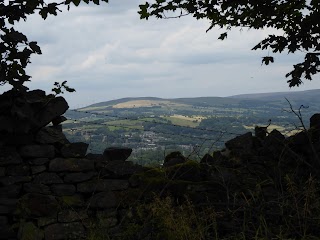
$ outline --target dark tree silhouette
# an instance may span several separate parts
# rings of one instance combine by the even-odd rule
[[[57,15],[57,13],[62,11],[58,8],[65,5],[69,11],[71,4],[77,6],[82,2],[87,3],[92,2],[97,5],[101,2],[108,2],[108,0],[68,0],[60,2],[60,3],[41,0],[10,0],[8,1],[0,0],[0,52],[1,56],[0,69],[0,85],[8,84],[12,85],[13,89],[20,91],[25,91],[28,89],[24,85],[25,82],[30,81],[30,76],[26,74],[25,68],[30,61],[30,56],[33,54],[41,54],[41,50],[36,41],[29,41],[26,35],[14,29],[14,25],[21,20],[26,21],[28,16],[36,13],[40,14],[43,19],[45,19],[50,15]],[[61,87],[64,87],[66,91],[73,90],[65,85],[64,81],[61,86],[55,85],[55,89],[61,92]]]
[[[147,19],[152,16],[159,18],[179,18],[183,16],[190,15],[197,19],[209,19],[211,23],[207,31],[211,30],[213,27],[218,26],[226,30],[220,35],[219,39],[224,40],[227,36],[229,30],[236,27],[254,29],[262,29],[267,27],[282,30],[282,33],[278,35],[270,35],[252,48],[252,50],[263,49],[269,49],[274,53],[286,51],[289,53],[294,53],[300,51],[305,53],[304,61],[293,66],[293,70],[286,75],[290,87],[302,85],[302,78],[312,80],[312,75],[319,73],[320,69],[320,0],[218,0],[157,0],[152,3],[147,2],[141,5],[139,13],[141,19]],[[266,56],[262,58],[262,63],[267,65],[274,62],[273,56]],[[166,14],[172,12],[177,13],[176,16],[167,17]]]

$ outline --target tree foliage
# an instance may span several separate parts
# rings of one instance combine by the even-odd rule
[[[305,53],[304,61],[293,65],[293,70],[286,75],[290,87],[302,85],[302,78],[312,80],[313,75],[319,73],[320,69],[320,0],[218,0],[156,0],[152,3],[147,2],[141,5],[139,13],[141,19],[147,19],[152,16],[158,18],[173,18],[165,15],[173,12],[177,14],[174,18],[179,18],[186,15],[191,15],[197,19],[208,19],[211,23],[207,31],[217,26],[225,30],[220,36],[219,39],[223,40],[227,38],[228,31],[238,27],[242,28],[257,29],[272,28],[281,30],[279,35],[271,34],[251,49],[253,50],[262,49],[266,49],[270,50],[274,53],[280,53],[284,52],[293,53],[300,51]],[[271,56],[262,57],[262,63],[267,65],[274,62],[274,58]]]
[[[41,54],[41,50],[36,41],[29,41],[26,35],[14,29],[14,25],[18,22],[22,20],[26,21],[28,16],[36,13],[40,14],[43,19],[46,19],[50,14],[55,16],[61,11],[61,7],[65,5],[69,11],[71,5],[77,6],[82,2],[87,3],[92,2],[98,5],[102,2],[108,2],[108,0],[67,0],[59,3],[40,0],[0,0],[0,52],[1,56],[0,69],[0,85],[9,84],[15,89],[19,91],[24,91],[28,89],[24,85],[25,82],[30,81],[30,76],[26,74],[25,68],[30,61],[31,54]]]

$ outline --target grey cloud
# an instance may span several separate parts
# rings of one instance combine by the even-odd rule
[[[67,80],[70,86],[76,88],[77,92],[64,95],[71,106],[91,104],[95,101],[104,101],[121,97],[134,96],[181,97],[204,96],[224,96],[257,91],[261,92],[272,90],[286,91],[288,88],[284,74],[291,69],[291,63],[298,61],[301,55],[288,56],[284,55],[276,56],[276,63],[269,66],[261,66],[261,58],[268,52],[254,51],[249,50],[263,37],[264,32],[232,32],[226,41],[217,40],[221,30],[214,29],[208,33],[204,33],[208,26],[208,22],[195,20],[191,18],[164,20],[150,19],[149,21],[141,20],[136,12],[139,4],[143,0],[111,0],[109,4],[104,4],[100,6],[90,5],[85,5],[65,11],[56,17],[51,17],[44,21],[38,16],[28,19],[26,23],[21,23],[18,28],[27,34],[30,39],[39,41],[43,51],[43,55],[32,57],[32,63],[27,70],[33,77],[30,87],[43,89],[50,91],[54,82]],[[306,84],[300,89],[315,88],[320,88],[320,83],[315,80]]]

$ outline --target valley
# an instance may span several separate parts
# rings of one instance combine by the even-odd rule
[[[70,141],[75,142],[81,141],[89,143],[89,152],[100,153],[107,147],[114,146],[124,146],[134,148],[129,160],[133,161],[142,165],[157,165],[161,164],[165,155],[172,151],[180,151],[191,159],[200,160],[205,153],[224,148],[224,142],[230,139],[249,131],[253,132],[255,126],[267,126],[270,119],[272,124],[268,127],[269,131],[276,129],[288,136],[302,129],[301,123],[296,115],[300,111],[302,119],[306,124],[313,113],[320,112],[320,90],[311,90],[298,92],[250,94],[227,97],[211,97],[189,98],[165,99],[148,97],[138,98],[127,98],[98,103],[79,109],[68,110],[65,115],[68,119],[63,125],[64,132]]]

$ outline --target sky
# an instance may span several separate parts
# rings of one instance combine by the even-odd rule
[[[227,96],[249,93],[292,91],[299,91],[320,88],[320,81],[319,76],[315,76],[313,81],[305,80],[303,85],[298,88],[289,88],[285,74],[291,71],[293,64],[303,61],[303,54],[289,54],[274,55],[275,63],[268,66],[261,65],[262,57],[268,55],[268,51],[251,51],[253,47],[269,34],[278,32],[271,29],[258,30],[237,29],[230,32],[227,39],[223,41],[217,39],[224,30],[216,28],[206,33],[209,23],[205,20],[197,20],[189,16],[178,19],[158,19],[140,20],[137,7],[146,0],[110,0],[108,4],[104,3],[99,6],[91,4],[82,4],[78,7],[71,7],[70,12],[65,9],[56,16],[49,16],[45,21],[38,15],[29,17],[26,22],[19,23],[17,29],[25,33],[30,41],[38,41],[43,54],[31,57],[31,63],[27,68],[27,74],[32,76],[31,82],[26,85],[31,89],[42,89],[50,93],[54,82],[67,81],[67,85],[76,89],[75,93],[63,93],[71,108],[77,108],[100,102],[127,97],[148,97],[177,98],[182,97]],[[6,90],[6,86],[2,87],[2,91]]]

